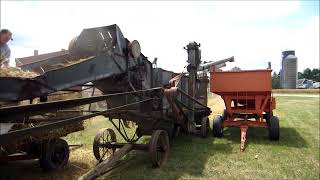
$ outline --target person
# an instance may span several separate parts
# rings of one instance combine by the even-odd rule
[[[8,45],[7,44],[10,40],[14,40],[12,38],[12,32],[7,29],[1,29],[0,34],[0,67],[8,67],[10,59],[11,51]]]
[[[5,29],[1,29],[0,32],[0,72],[2,67],[8,67],[11,53],[11,51],[8,45],[7,46],[7,42],[9,42],[9,40],[12,40],[12,34],[9,30]],[[4,134],[8,132],[13,127],[14,123],[0,123],[0,134]],[[2,104],[0,101],[0,106],[1,108]],[[16,101],[13,105],[17,105]],[[11,104],[10,105],[11,107]]]

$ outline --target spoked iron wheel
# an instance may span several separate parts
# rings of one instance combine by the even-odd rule
[[[154,167],[159,167],[165,163],[167,161],[169,153],[169,147],[170,147],[169,143],[169,139],[168,134],[166,131],[162,130],[156,130],[152,135],[149,144],[149,150],[151,157],[152,163]]]
[[[101,162],[106,159],[112,154],[114,153],[116,149],[107,147],[107,145],[113,142],[116,142],[116,136],[115,132],[111,129],[107,128],[102,128],[104,129],[100,129],[96,136],[95,136],[93,144],[93,152],[96,159],[100,162]]]

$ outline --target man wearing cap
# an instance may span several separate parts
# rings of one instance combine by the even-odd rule
[[[7,44],[11,39],[12,41],[12,33],[7,29],[1,29],[0,34],[0,67],[8,67],[10,59],[11,51],[8,45]]]

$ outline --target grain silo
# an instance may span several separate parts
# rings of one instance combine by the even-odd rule
[[[282,88],[287,89],[296,89],[297,79],[297,58],[295,55],[295,51],[283,51],[282,54],[282,61],[281,76],[281,84]]]

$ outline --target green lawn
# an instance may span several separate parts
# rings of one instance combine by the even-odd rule
[[[272,142],[268,140],[268,133],[266,129],[262,129],[254,128],[248,129],[246,148],[244,152],[240,152],[240,132],[239,128],[226,128],[224,132],[224,137],[220,138],[214,138],[211,133],[207,140],[199,137],[184,135],[180,135],[171,146],[169,159],[166,165],[159,169],[152,168],[148,153],[144,152],[132,151],[129,155],[125,157],[124,165],[105,175],[101,179],[185,179],[319,179],[319,98],[295,97],[277,97],[277,108],[275,113],[280,119],[280,141],[276,142]],[[71,151],[70,163],[65,169],[47,174],[43,173],[37,168],[26,168],[30,170],[21,172],[27,177],[29,175],[35,178],[52,179],[75,179],[86,171],[94,166],[96,162],[91,149],[93,137],[99,128],[107,127],[111,127],[107,120],[101,118],[97,118],[86,122],[86,128],[84,131],[71,134],[66,138],[70,144],[84,144],[84,146]],[[214,96],[209,103],[213,107],[221,108],[221,100],[217,100]],[[148,141],[147,137],[141,141]],[[214,114],[220,111],[213,110]],[[254,157],[258,154],[258,158]]]

